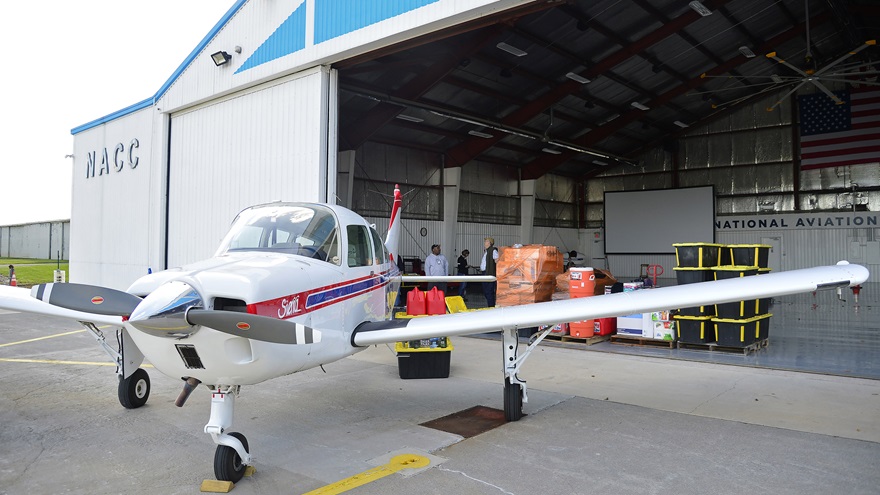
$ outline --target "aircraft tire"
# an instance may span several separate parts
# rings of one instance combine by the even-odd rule
[[[134,409],[143,406],[148,400],[151,388],[149,374],[144,370],[139,368],[129,377],[124,379],[120,376],[118,388],[118,397],[121,405],[127,409]]]
[[[214,472],[217,480],[224,481],[229,481],[236,483],[242,479],[246,468],[237,452],[233,448],[223,445],[218,445],[215,451],[214,464]],[[248,453],[249,449],[247,440],[243,434],[236,432],[230,432],[229,435],[239,439]]]
[[[514,383],[510,383],[509,379],[505,379],[504,396],[504,405],[505,419],[508,421],[517,421],[521,419],[523,415],[522,410],[522,389],[521,385]]]

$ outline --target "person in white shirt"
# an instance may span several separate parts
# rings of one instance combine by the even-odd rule
[[[441,246],[438,244],[434,244],[431,248],[432,254],[428,255],[425,261],[425,272],[426,276],[449,276],[449,270],[448,261],[445,256],[441,254]],[[428,284],[427,290],[431,290],[434,286],[445,293],[447,286],[446,282],[432,282]]]

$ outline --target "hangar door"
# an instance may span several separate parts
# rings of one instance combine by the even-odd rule
[[[180,266],[212,255],[236,214],[247,206],[275,201],[326,201],[328,189],[335,192],[335,152],[328,158],[327,149],[336,149],[335,133],[328,132],[331,115],[337,109],[328,102],[336,96],[331,87],[335,72],[325,68],[314,68],[174,114],[171,119],[168,176],[168,206],[166,237],[168,267]]]

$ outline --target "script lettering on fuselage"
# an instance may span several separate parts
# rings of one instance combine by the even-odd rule
[[[300,296],[298,295],[293,297],[289,300],[286,298],[281,301],[281,309],[278,310],[278,318],[283,319],[288,318],[301,310],[299,302]]]

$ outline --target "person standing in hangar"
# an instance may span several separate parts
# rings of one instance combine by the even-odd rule
[[[484,252],[481,260],[480,267],[481,272],[486,275],[496,276],[496,268],[499,255],[498,249],[494,246],[495,242],[494,238],[487,236],[484,240]],[[487,303],[487,307],[495,307],[497,282],[492,282],[483,282],[483,290]]]

